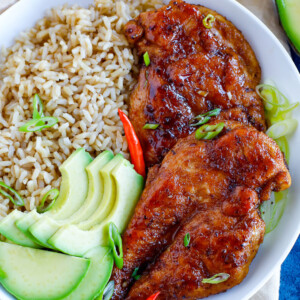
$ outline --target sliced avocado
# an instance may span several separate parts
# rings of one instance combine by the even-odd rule
[[[10,232],[5,231],[4,236],[9,234],[10,238],[8,238],[17,244],[24,245],[24,234],[29,238],[31,238],[34,243],[38,243],[43,246],[47,246],[36,240],[28,230],[30,226],[36,222],[43,216],[49,216],[57,218],[73,214],[75,208],[80,204],[82,204],[81,200],[82,195],[86,196],[88,183],[87,175],[85,171],[85,168],[92,160],[91,156],[82,148],[77,150],[59,167],[62,175],[62,181],[59,196],[55,203],[49,211],[43,214],[38,214],[35,210],[27,214],[19,214],[17,219],[15,215],[15,221],[18,225]],[[2,220],[5,225],[5,219],[10,217],[8,216]],[[79,199],[81,201],[76,202],[75,199]]]
[[[283,28],[285,32],[288,37],[291,44],[295,49],[295,50],[300,56],[300,1],[298,0],[276,0],[276,3],[281,23]]]
[[[108,215],[114,205],[115,199],[115,191],[111,178],[111,171],[125,158],[121,154],[117,154],[103,169],[101,169],[99,174],[101,179],[103,180],[104,188],[103,200],[102,200],[101,204],[93,214],[88,219],[84,221],[79,223],[78,226],[81,229],[88,230],[93,226],[99,224],[99,222],[105,219]]]
[[[37,213],[37,211],[36,210],[32,210],[32,211],[26,214],[23,214],[15,223],[18,229],[22,231],[27,237],[33,240],[34,238],[29,231],[29,227],[41,219],[41,214]]]
[[[62,225],[68,224],[76,224],[81,221],[88,219],[93,212],[100,206],[102,200],[103,194],[103,184],[99,173],[113,158],[113,154],[109,151],[105,151],[96,157],[97,158],[86,167],[86,171],[88,175],[88,186],[89,192],[81,208],[68,218],[61,220],[56,220],[45,215],[41,217],[39,221],[33,224],[29,229],[30,232],[35,239],[44,246],[50,248],[54,248],[46,242]],[[82,188],[85,189],[85,182],[82,183]]]
[[[74,257],[58,253],[42,250],[29,248],[7,243],[0,242],[0,282],[8,291],[19,299],[26,300],[31,300],[35,299],[44,300],[61,299],[72,293],[84,278],[89,268],[90,260],[81,258]]]
[[[16,227],[16,220],[20,219],[24,214],[18,210],[14,210],[7,216],[1,220],[0,225],[0,233],[8,239],[12,241],[17,244],[28,247],[35,248],[40,248],[41,246],[36,243],[32,241],[32,239],[27,236]]]
[[[110,222],[113,222],[117,227],[120,233],[124,231],[134,211],[137,202],[140,197],[143,187],[143,177],[135,172],[131,164],[127,160],[123,159],[113,170],[110,175],[111,185],[112,188],[116,189],[116,197],[113,209],[107,217],[101,222],[87,231],[80,229],[76,226],[72,225],[68,225],[64,228],[62,228],[55,233],[48,241],[53,246],[63,252],[74,255],[83,256],[85,252],[99,245],[104,246],[108,246],[108,226]]]
[[[104,289],[111,276],[113,265],[114,260],[110,248],[106,247],[97,247],[87,252],[84,256],[90,259],[90,266],[86,275],[79,285],[70,295],[65,298],[65,300],[94,300]]]
[[[62,179],[59,196],[52,208],[44,214],[55,219],[64,219],[69,217],[75,213],[82,205],[86,198],[88,190],[88,177],[85,169],[92,161],[91,155],[82,148],[75,151],[59,168],[62,176]]]

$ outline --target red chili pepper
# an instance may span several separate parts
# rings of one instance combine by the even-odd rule
[[[160,292],[158,292],[154,294],[147,298],[146,300],[153,300],[157,299],[158,295],[159,297]]]
[[[118,108],[118,112],[124,128],[125,134],[128,144],[131,157],[131,161],[134,166],[135,171],[144,177],[146,176],[145,165],[142,148],[133,126],[129,119],[125,114],[124,112],[119,109]]]

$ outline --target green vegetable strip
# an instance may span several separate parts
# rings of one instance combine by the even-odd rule
[[[211,118],[211,117],[219,115],[219,113],[222,111],[220,110],[222,109],[219,108],[215,109],[203,114],[201,114],[193,118],[193,120],[198,120],[198,122],[196,123],[191,124],[190,126],[199,126],[207,123]]]
[[[103,298],[100,299],[106,300],[110,300],[112,298],[114,291],[114,281],[110,281],[105,288],[103,294]]]
[[[154,124],[146,123],[143,127],[143,129],[149,129],[154,130],[158,128],[159,126],[159,124]]]
[[[202,282],[203,283],[214,284],[218,284],[227,280],[230,278],[230,275],[226,273],[219,273],[215,275],[210,278],[203,279]]]
[[[53,126],[58,123],[58,119],[55,117],[41,117],[43,118],[35,119],[31,120],[19,128],[19,131],[24,132],[31,132],[40,131],[46,128],[52,127]]]
[[[57,189],[52,189],[46,193],[42,199],[41,203],[40,204],[37,208],[37,212],[39,213],[43,213],[49,210],[54,204],[59,195],[59,190]],[[49,200],[52,200],[48,203],[49,204],[45,206],[45,201],[49,198]]]
[[[285,155],[287,162],[289,161],[289,145],[286,136],[291,134],[296,130],[298,123],[296,119],[292,119],[291,112],[299,105],[298,101],[297,103],[290,104],[289,100],[274,86],[267,84],[262,84],[255,87],[258,94],[264,101],[264,105],[266,113],[266,119],[269,125],[271,125],[266,132],[270,137],[274,139],[279,146],[281,150]],[[268,233],[274,230],[278,224],[284,212],[288,197],[288,191],[286,190],[274,194],[274,198],[275,199],[263,202],[260,206],[261,215],[266,224],[266,228],[265,232]]]
[[[115,224],[111,222],[109,225],[109,243],[112,249],[114,258],[116,265],[119,269],[122,269],[123,267],[123,256],[122,239],[118,230],[118,229]],[[119,254],[117,251],[118,248]]]
[[[203,24],[205,28],[210,29],[211,29],[213,24],[215,20],[215,18],[212,14],[208,14],[203,20]]]
[[[187,247],[188,247],[191,239],[190,234],[191,233],[187,233],[184,238],[184,246]]]
[[[0,187],[1,185],[0,192],[1,194],[9,199],[14,205],[19,206],[24,206],[24,201],[20,195],[12,188],[5,184],[4,182],[0,181]],[[8,190],[11,194],[12,193],[15,198],[15,199],[7,192],[5,190],[1,189],[4,188]]]
[[[147,68],[150,64],[150,58],[148,52],[145,52],[143,56],[144,60],[144,62]]]
[[[212,139],[220,133],[223,129],[225,125],[222,121],[221,123],[220,123],[213,125],[209,125],[209,124],[201,126],[201,127],[196,130],[195,135],[196,139],[200,140],[201,139],[208,140]]]
[[[275,141],[283,153],[284,153],[286,161],[288,162],[286,163],[289,163],[289,159],[290,155],[288,141],[286,137],[281,137],[277,139],[275,139]]]
[[[135,268],[133,273],[132,274],[132,278],[136,279],[134,280],[139,280],[141,276],[142,275],[138,275],[138,272],[139,268],[137,268],[139,267]]]
[[[272,200],[264,201],[260,206],[260,208],[261,216],[264,221],[266,225],[265,230],[265,234],[266,234],[272,231],[276,228],[280,221],[285,209],[288,199],[288,192],[287,190],[276,193],[274,193],[274,200],[270,199]]]
[[[274,124],[270,127],[268,129],[266,132],[266,134],[270,137],[274,139],[278,139],[285,136],[292,134],[297,128],[298,123],[297,120],[293,119],[288,119],[281,121]]]
[[[33,119],[39,119],[44,117],[43,109],[43,105],[41,99],[38,94],[35,94],[33,98]]]

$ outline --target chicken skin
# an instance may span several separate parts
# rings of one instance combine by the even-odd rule
[[[263,201],[269,199],[271,191],[278,191],[286,189],[291,185],[291,179],[283,155],[275,142],[263,133],[252,127],[236,121],[224,121],[224,130],[213,140],[197,140],[194,133],[180,140],[165,157],[161,164],[150,169],[145,189],[128,227],[123,236],[124,266],[122,270],[115,268],[112,277],[115,282],[115,291],[113,299],[145,299],[156,291],[162,292],[158,299],[197,299],[226,290],[241,282],[246,275],[250,264],[263,240],[264,224],[258,213],[258,205]],[[215,285],[203,284],[202,280],[218,273],[228,273],[231,277],[223,283]],[[184,247],[183,240],[186,233],[190,233],[191,241],[189,247]],[[137,267],[142,278],[134,283],[132,274]]]
[[[147,68],[143,62],[140,72],[138,83],[131,96],[129,115],[143,148],[146,163],[149,167],[161,161],[170,149],[174,146],[178,139],[185,137],[195,130],[191,125],[192,118],[215,108],[221,108],[223,112],[219,115],[219,119],[229,119],[251,124],[261,131],[265,130],[264,112],[262,103],[255,91],[255,87],[259,83],[261,75],[259,65],[250,46],[241,33],[233,24],[217,13],[205,7],[192,5],[181,1],[173,1],[169,4],[156,11],[150,11],[142,13],[135,19],[126,24],[125,33],[128,39],[136,48],[142,61],[143,54],[148,52],[150,59],[150,64]],[[210,13],[215,19],[212,24],[212,28],[207,28],[203,25],[203,21]],[[156,130],[146,130],[142,127],[147,123],[160,124]]]

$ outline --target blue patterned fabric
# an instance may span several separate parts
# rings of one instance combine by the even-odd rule
[[[281,270],[280,294],[280,300],[300,300],[300,239],[299,237],[292,250],[287,258],[283,264]],[[300,73],[300,58],[293,51],[292,56],[294,61],[298,68]]]

